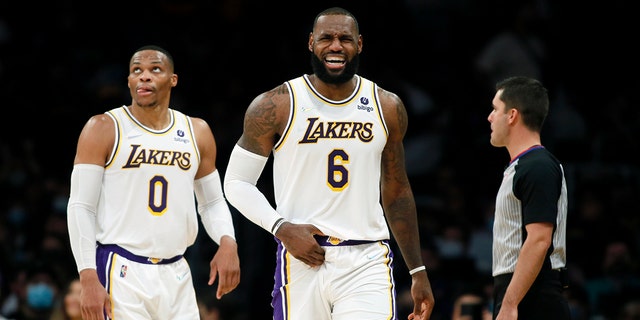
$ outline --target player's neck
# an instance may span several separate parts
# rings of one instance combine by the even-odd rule
[[[313,74],[309,76],[309,79],[314,88],[323,96],[328,99],[338,101],[343,100],[350,96],[353,92],[357,84],[357,80],[355,76],[350,80],[344,83],[335,84],[333,83],[327,83],[321,80]]]
[[[163,107],[158,105],[154,106],[140,106],[134,104],[128,107],[133,117],[146,127],[156,130],[161,130],[165,128],[170,124],[171,120],[171,116],[169,111],[167,107]]]

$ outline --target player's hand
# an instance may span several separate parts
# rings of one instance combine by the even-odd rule
[[[105,320],[104,313],[106,312],[109,317],[112,318],[111,309],[111,302],[108,294],[105,288],[100,282],[95,269],[85,269],[80,272],[81,291],[80,300],[82,319],[89,320]]]
[[[276,232],[276,237],[282,242],[284,246],[291,255],[297,259],[312,267],[317,267],[324,263],[325,251],[317,242],[313,235],[324,235],[318,228],[310,224],[294,224],[286,221]]]
[[[236,241],[232,238],[228,236],[223,236],[220,241],[220,244],[216,253],[210,262],[210,273],[208,285],[212,285],[218,277],[218,286],[216,294],[217,299],[221,299],[223,295],[227,294],[234,290],[238,285],[240,281],[240,267]]]
[[[429,280],[426,272],[418,272],[412,276],[411,294],[414,304],[414,311],[408,316],[408,320],[429,320],[434,307],[434,298]]]

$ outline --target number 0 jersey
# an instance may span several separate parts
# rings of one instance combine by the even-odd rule
[[[318,93],[310,82],[307,74],[284,83],[289,87],[291,103],[290,116],[283,135],[274,147],[274,165],[273,174],[276,209],[284,218],[295,223],[307,223],[314,224],[327,235],[346,240],[380,240],[389,238],[389,232],[380,202],[381,155],[387,140],[387,130],[377,94],[377,84],[358,76],[355,90],[349,97],[341,101],[330,100]]]
[[[188,246],[195,242],[198,225],[193,186],[196,172],[199,166],[199,155],[190,118],[178,111],[170,109],[171,123],[166,129],[154,130],[144,126],[134,118],[126,106],[105,112],[116,122],[116,141],[111,155],[106,165],[98,208],[96,232],[98,242],[105,244],[116,244],[137,255],[159,258],[168,258],[183,254]]]

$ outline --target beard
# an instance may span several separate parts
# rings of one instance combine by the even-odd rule
[[[345,67],[342,73],[336,74],[331,74],[325,67],[323,61],[318,58],[312,51],[311,53],[311,63],[312,69],[315,75],[322,81],[329,84],[340,84],[348,82],[356,73],[358,69],[359,63],[359,55],[354,56],[354,58],[350,61],[345,61]]]
[[[147,107],[150,108],[158,106],[158,101],[156,100],[151,101],[144,103],[138,99],[135,99],[135,103],[139,106],[143,108]]]

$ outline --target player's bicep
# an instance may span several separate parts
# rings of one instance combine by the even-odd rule
[[[198,170],[195,177],[197,179],[206,176],[215,171],[216,167],[217,148],[216,141],[210,126],[206,121],[200,118],[191,118],[196,138],[197,145],[200,156],[200,162]]]
[[[243,133],[237,144],[243,148],[251,152],[264,156],[268,156],[273,148],[278,137],[282,134],[288,118],[289,110],[289,96],[286,86],[282,85],[272,90],[264,93],[256,97],[251,103],[247,109],[244,120],[243,129]]]
[[[94,164],[102,166],[106,164],[114,145],[115,137],[115,127],[114,120],[104,114],[100,114],[90,118],[83,128],[78,139],[76,154],[74,164]]]
[[[403,102],[400,97],[393,93],[379,88],[379,95],[381,107],[386,125],[387,125],[389,138],[398,141],[402,141],[406,133],[408,126],[408,116]]]
[[[388,200],[393,199],[403,193],[407,192],[408,182],[405,166],[405,158],[403,141],[407,128],[408,123],[406,110],[401,100],[396,94],[380,89],[379,95],[383,113],[388,130],[388,135],[386,144],[382,154],[382,182],[383,200]]]

